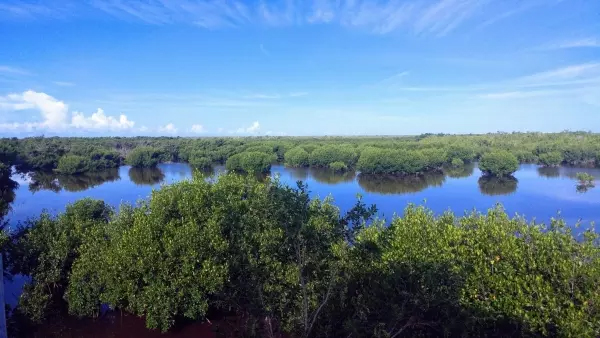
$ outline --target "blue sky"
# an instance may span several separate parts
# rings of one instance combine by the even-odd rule
[[[540,131],[585,130],[600,131],[600,0],[281,0],[277,1],[189,0],[0,0],[0,135],[13,136],[42,135],[179,135],[183,136],[302,135],[402,135],[430,132],[473,133],[504,131]]]

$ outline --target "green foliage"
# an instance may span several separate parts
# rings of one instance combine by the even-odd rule
[[[475,151],[473,146],[465,143],[456,143],[448,147],[447,154],[448,161],[452,161],[454,159],[459,159],[465,162],[471,162],[475,157]]]
[[[193,153],[189,159],[188,161],[192,167],[202,169],[210,168],[212,165],[212,161],[208,158],[203,155],[205,154],[199,153]]]
[[[66,155],[61,157],[58,163],[56,171],[65,174],[78,174],[87,171],[88,167],[88,161],[85,157],[74,155]]]
[[[563,156],[560,152],[554,151],[555,152],[551,152],[540,154],[538,158],[539,163],[545,166],[557,166],[561,164],[563,160]]]
[[[579,180],[580,184],[591,185],[595,184],[594,183],[594,178],[591,174],[583,172],[579,172],[576,174],[576,178]]]
[[[336,172],[344,172],[348,170],[348,169],[345,163],[341,162],[333,162],[329,164],[329,168]]]
[[[353,167],[357,160],[358,155],[354,147],[350,145],[327,145],[314,149],[310,154],[309,159],[311,166],[322,167],[327,167],[330,163],[335,162],[342,162],[349,167]]]
[[[357,169],[365,174],[403,174],[401,175],[422,173],[428,170],[436,168],[439,162],[434,163],[430,162],[422,152],[418,151],[394,150],[375,148],[363,148],[357,164]]]
[[[137,168],[148,168],[155,167],[159,162],[159,152],[155,148],[147,147],[140,147],[133,150],[127,155],[126,162],[127,164]]]
[[[285,165],[293,167],[304,167],[309,165],[309,154],[304,148],[300,147],[295,147],[286,152],[284,157],[285,159]]]
[[[28,221],[23,228],[17,231],[13,238],[15,250],[10,251],[9,260],[6,264],[10,272],[29,275],[31,279],[25,286],[19,304],[22,311],[30,316],[33,321],[40,322],[58,305],[68,284],[72,265],[79,255],[79,251],[84,243],[85,234],[92,229],[108,221],[112,211],[104,202],[85,199],[68,206],[63,214],[57,217],[53,217],[46,213],[42,214],[38,219]]]
[[[512,154],[506,151],[501,150],[497,150],[484,154],[481,159],[479,163],[479,168],[485,175],[501,177],[506,176],[511,176],[518,168],[519,163],[516,157]]]
[[[462,159],[458,158],[454,158],[453,160],[452,158],[451,165],[452,167],[456,168],[464,166],[464,161]]]
[[[562,220],[554,220],[548,225],[528,223],[520,217],[510,218],[500,206],[483,214],[475,212],[459,217],[449,212],[437,216],[424,207],[409,206],[386,227],[383,221],[371,221],[376,209],[359,202],[343,216],[330,199],[312,201],[304,184],[293,189],[271,180],[260,182],[251,176],[226,174],[211,182],[199,177],[155,190],[149,200],[134,207],[125,205],[115,214],[103,202],[88,200],[77,202],[55,218],[45,213],[7,239],[1,238],[8,248],[8,271],[32,276],[18,305],[28,316],[39,321],[64,300],[71,315],[97,317],[102,303],[145,318],[148,327],[169,330],[179,319],[203,320],[211,310],[243,313],[246,326],[237,335],[274,336],[284,332],[294,337],[493,336],[532,336],[597,337],[600,333],[600,240],[591,229],[576,237]]]
[[[269,171],[271,167],[271,164],[275,159],[273,155],[271,155],[259,152],[245,152],[231,156],[227,161],[226,166],[227,170],[232,171],[252,173],[265,173]]]

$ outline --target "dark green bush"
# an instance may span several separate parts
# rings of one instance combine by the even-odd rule
[[[193,153],[191,157],[189,159],[189,163],[192,167],[202,169],[210,168],[212,165],[212,161],[208,158],[204,156],[202,155],[204,154]]]
[[[239,154],[234,155],[228,158],[226,165],[227,170],[232,171],[252,173],[265,173],[269,171],[271,167],[271,164],[275,159],[273,155],[271,155],[259,152],[244,152]]]
[[[346,145],[327,145],[329,146],[324,146],[314,149],[310,154],[309,158],[311,166],[322,167],[327,167],[329,163],[336,162],[341,162],[345,163],[348,167],[352,167],[356,162],[358,155],[356,151],[352,146]]]
[[[345,163],[341,162],[333,162],[329,164],[329,168],[336,172],[344,172],[348,170],[348,169]]]
[[[452,167],[456,168],[464,166],[464,161],[459,158],[453,158],[451,162]]]
[[[77,174],[85,172],[89,170],[89,160],[85,157],[74,155],[66,155],[61,157],[58,163],[57,169],[56,170],[61,173],[66,174]]]
[[[148,326],[165,331],[182,319],[203,320],[211,310],[245,314],[238,333],[266,336],[284,333],[294,337],[347,337],[438,336],[442,333],[449,337],[522,336],[595,337],[600,334],[600,245],[598,235],[591,230],[575,236],[563,221],[553,219],[549,225],[530,223],[519,217],[512,218],[499,206],[483,214],[475,212],[459,217],[449,212],[437,216],[423,207],[407,206],[402,216],[393,217],[388,227],[381,221],[369,222],[376,210],[359,203],[343,216],[330,200],[311,200],[303,184],[294,190],[269,180],[261,183],[250,176],[228,174],[211,183],[199,178],[164,187],[152,193],[150,200],[135,207],[123,206],[117,215],[101,202],[84,200],[68,207],[65,213],[53,218],[46,213],[3,241],[8,252],[7,271],[31,275],[18,306],[33,319],[40,320],[64,300],[71,315],[97,316],[103,304],[144,317]]]
[[[484,154],[481,159],[479,163],[479,168],[485,175],[501,177],[506,176],[510,176],[518,170],[519,163],[516,157],[512,154],[506,151],[501,150],[497,150]]]
[[[560,152],[555,151],[555,152],[544,153],[539,155],[538,158],[539,163],[545,166],[557,166],[561,164],[563,160],[563,157]]]
[[[301,147],[295,147],[286,152],[284,157],[285,159],[285,165],[293,167],[304,167],[309,165],[309,153]]]
[[[159,159],[160,155],[157,149],[149,147],[141,147],[133,149],[127,156],[126,159],[127,164],[137,168],[146,168],[155,167],[159,163]]]

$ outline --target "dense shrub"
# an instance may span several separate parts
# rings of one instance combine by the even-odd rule
[[[464,162],[468,162],[472,161],[475,157],[475,152],[474,147],[466,144],[454,144],[449,146],[447,152],[447,162],[451,161],[454,159],[459,159]]]
[[[357,164],[357,168],[361,173],[368,174],[414,174],[426,171],[429,165],[426,158],[421,152],[415,151],[393,150],[374,148],[364,148]]]
[[[539,155],[538,158],[539,163],[545,166],[556,166],[560,165],[563,160],[563,158],[560,152],[554,152],[544,153]]]
[[[329,164],[329,168],[336,172],[343,172],[348,170],[348,169],[345,163],[341,162],[333,162]]]
[[[127,155],[126,162],[127,164],[137,168],[146,168],[155,167],[159,162],[159,152],[155,148],[147,147],[140,147],[134,149]]]
[[[458,158],[454,158],[453,160],[452,158],[451,165],[452,167],[456,168],[464,166],[464,163],[462,159]]]
[[[271,167],[271,164],[275,159],[273,155],[271,155],[259,152],[245,152],[238,154],[234,155],[228,158],[226,165],[227,170],[232,171],[244,172],[251,173],[265,173],[269,171]]]
[[[56,170],[61,173],[66,174],[77,174],[85,172],[89,170],[89,166],[88,159],[84,157],[75,155],[66,155],[61,157],[58,163],[57,169]]]
[[[212,183],[199,178],[154,190],[150,200],[137,206],[122,206],[118,214],[99,201],[84,200],[68,207],[66,212],[55,217],[44,214],[7,239],[3,237],[8,272],[31,275],[18,306],[33,319],[40,320],[64,300],[71,315],[97,316],[103,304],[144,317],[148,326],[165,331],[182,319],[203,320],[211,310],[243,313],[243,325],[236,327],[238,336],[275,336],[284,332],[293,337],[361,337],[438,336],[442,333],[449,337],[527,336],[594,337],[600,335],[600,245],[598,236],[591,229],[577,238],[562,220],[552,220],[549,225],[530,223],[520,217],[510,218],[500,206],[482,214],[475,212],[459,217],[449,212],[437,216],[423,207],[407,206],[402,216],[393,216],[389,225],[370,219],[377,210],[360,202],[343,216],[330,200],[311,200],[303,184],[294,189],[269,180],[261,183],[250,176],[227,174]]]
[[[346,145],[329,145],[317,148],[310,153],[309,159],[312,166],[321,167],[327,167],[329,163],[336,162],[341,162],[345,163],[348,167],[352,167],[356,162],[358,155],[356,151],[352,146]]]
[[[191,157],[189,159],[189,163],[192,167],[201,169],[210,168],[212,165],[212,161],[208,158],[202,155],[205,155],[201,153],[193,153]]]
[[[506,176],[511,176],[514,172],[518,170],[518,161],[514,155],[506,151],[498,150],[484,154],[481,159],[479,163],[479,168],[485,175],[501,177]]]
[[[301,147],[296,147],[291,149],[285,153],[285,165],[293,167],[304,167],[309,165],[309,154],[306,150]]]

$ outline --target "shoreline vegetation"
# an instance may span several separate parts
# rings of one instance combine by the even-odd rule
[[[183,323],[210,320],[213,313],[241,318],[237,334],[264,337],[330,337],[473,336],[564,336],[595,337],[600,335],[600,241],[597,234],[556,219],[547,224],[532,223],[520,217],[511,217],[499,206],[484,213],[474,212],[459,216],[449,212],[439,215],[422,206],[397,206],[404,214],[389,220],[374,219],[378,209],[359,200],[343,215],[332,199],[311,199],[303,182],[292,188],[273,180],[259,180],[276,163],[300,169],[319,168],[343,179],[355,177],[364,189],[396,193],[442,183],[445,177],[470,176],[477,161],[483,174],[478,182],[481,193],[494,194],[514,191],[519,183],[512,175],[521,163],[540,163],[539,172],[551,177],[558,174],[557,164],[600,165],[600,134],[568,132],[552,134],[525,133],[474,135],[423,135],[412,137],[233,138],[49,138],[1,139],[0,146],[0,182],[3,188],[0,220],[7,216],[17,184],[11,180],[11,169],[21,173],[33,171],[31,189],[82,190],[86,186],[119,179],[119,165],[132,165],[127,174],[135,184],[155,184],[165,177],[157,166],[161,162],[185,162],[199,169],[192,179],[161,187],[136,205],[123,204],[117,211],[102,200],[84,199],[69,205],[60,215],[40,214],[9,230],[7,220],[1,220],[0,243],[6,278],[18,275],[29,276],[17,307],[10,310],[10,335],[20,336],[59,315],[96,318],[105,307],[144,318],[147,327],[165,332]],[[217,162],[230,171],[210,181],[200,172]],[[593,177],[578,172],[578,192],[594,187]],[[403,178],[412,179],[401,187],[393,182]]]
[[[59,314],[96,318],[104,306],[145,318],[147,327],[165,332],[184,322],[210,320],[213,313],[243,317],[237,335],[267,337],[324,337],[330,336],[381,337],[420,336],[565,336],[592,337],[600,335],[600,251],[598,235],[592,230],[574,230],[558,219],[548,224],[531,223],[520,217],[510,217],[500,205],[484,213],[472,212],[459,217],[450,212],[437,216],[423,206],[408,205],[401,216],[394,217],[386,227],[383,220],[374,219],[377,207],[365,205],[359,197],[348,213],[342,215],[332,199],[311,199],[301,181],[294,189],[271,180],[260,181],[253,177],[229,173],[209,182],[200,176],[155,190],[148,200],[114,209],[99,200],[83,199],[66,207],[66,212],[54,216],[46,213],[32,218],[13,232],[1,232],[2,251],[8,276],[19,274],[30,276],[16,309],[12,309],[11,328],[13,335],[24,334],[37,323],[52,320]]]
[[[600,134],[581,132],[547,133],[501,133],[477,135],[460,135],[426,134],[415,136],[393,137],[266,137],[222,138],[118,137],[84,138],[36,137],[20,139],[0,139],[0,162],[8,166],[14,166],[19,172],[34,171],[54,171],[64,174],[79,174],[113,168],[126,164],[136,167],[155,167],[158,163],[173,162],[185,162],[197,168],[207,168],[216,163],[225,165],[232,170],[246,172],[268,172],[272,163],[278,163],[293,167],[311,167],[330,168],[335,171],[356,170],[366,174],[418,175],[448,167],[457,167],[477,161],[492,164],[485,168],[485,174],[493,176],[509,176],[515,169],[515,163],[533,163],[548,167],[554,167],[562,164],[569,165],[600,166]]]

